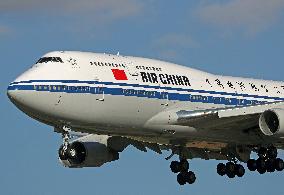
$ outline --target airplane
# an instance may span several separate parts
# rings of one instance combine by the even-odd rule
[[[172,153],[165,160],[169,160],[177,154],[179,160],[170,162],[170,170],[177,175],[177,181],[180,185],[193,184],[196,180],[196,175],[190,168],[188,160],[196,158],[208,160],[213,159],[227,162],[217,164],[217,173],[228,178],[243,177],[246,171],[243,164],[251,171],[256,171],[261,174],[284,170],[284,163],[278,154],[278,150],[284,149],[284,82],[216,75],[199,70],[163,61],[138,57],[97,53],[73,51],[54,51],[44,55],[31,67],[8,85],[7,94],[11,102],[20,110],[30,117],[42,123],[54,127],[54,131],[62,135],[63,144],[59,147],[58,156],[60,163],[69,168],[99,167],[106,163],[114,161],[119,159],[119,154],[126,148],[131,145],[141,151],[151,150],[159,154],[166,150]],[[257,153],[257,159],[250,157]]]

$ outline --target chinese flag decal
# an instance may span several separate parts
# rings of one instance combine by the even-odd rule
[[[116,80],[128,80],[127,76],[124,70],[116,69],[112,69],[113,74]]]

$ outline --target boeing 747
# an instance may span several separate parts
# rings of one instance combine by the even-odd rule
[[[217,174],[231,178],[242,177],[245,173],[244,163],[249,171],[256,171],[261,174],[268,172],[280,171],[284,170],[284,164],[282,159],[278,157],[278,149],[284,149],[284,82],[216,75],[184,66],[157,60],[127,56],[84,52],[58,51],[48,53],[39,59],[32,67],[22,74],[8,86],[7,94],[12,103],[23,112],[34,119],[50,126],[58,133],[62,135],[63,143],[59,149],[59,160],[64,166],[72,168],[91,167],[99,167],[108,162],[118,160],[120,152],[130,145],[142,151],[152,150],[160,154],[164,150],[169,150],[173,153],[165,159],[169,160],[174,155],[179,155],[179,161],[172,161],[170,165],[171,171],[177,174],[177,180],[180,185],[191,184],[195,182],[196,176],[190,169],[188,160],[194,158],[223,160],[228,163],[218,163],[217,168]],[[257,153],[257,159],[250,158],[252,153]],[[77,137],[72,139],[72,134]]]

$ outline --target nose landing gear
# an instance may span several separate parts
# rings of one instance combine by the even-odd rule
[[[69,142],[70,137],[71,137],[69,133],[70,129],[69,127],[64,126],[63,128],[62,137],[63,143],[59,149],[58,154],[59,154],[59,158],[62,160],[67,160],[68,158],[67,151],[70,145]]]

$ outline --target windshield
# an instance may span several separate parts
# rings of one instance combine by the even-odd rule
[[[37,62],[36,64],[42,63],[53,62],[58,62],[63,63],[62,59],[59,57],[42,57],[44,58],[40,58]]]

